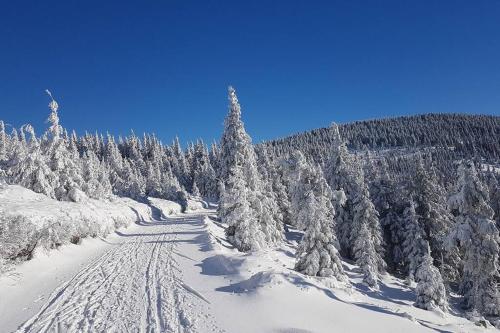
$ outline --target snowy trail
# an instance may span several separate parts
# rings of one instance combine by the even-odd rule
[[[192,288],[183,281],[182,273],[175,258],[179,242],[189,241],[189,239],[178,240],[178,235],[187,234],[182,229],[185,224],[198,223],[203,216],[194,214],[160,220],[141,222],[139,226],[120,233],[122,242],[113,246],[103,254],[86,266],[71,279],[59,287],[50,297],[39,313],[22,325],[17,332],[177,332],[220,331],[211,316],[208,302]]]

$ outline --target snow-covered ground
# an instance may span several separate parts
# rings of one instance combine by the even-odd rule
[[[121,228],[106,238],[87,238],[79,245],[68,244],[49,252],[40,252],[31,260],[18,265],[11,273],[0,277],[0,331],[39,332],[298,332],[480,332],[488,331],[453,313],[444,315],[418,309],[412,306],[414,294],[402,281],[387,275],[378,292],[368,290],[361,282],[361,278],[353,265],[345,264],[352,286],[335,284],[331,279],[307,277],[293,271],[295,246],[300,235],[293,231],[287,233],[287,243],[278,249],[248,254],[238,252],[225,240],[223,227],[213,219],[214,211],[201,209],[185,214],[166,215],[175,211],[174,204],[151,199],[152,209],[141,211],[139,221],[128,228]]]

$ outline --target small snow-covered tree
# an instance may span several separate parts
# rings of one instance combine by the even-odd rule
[[[488,204],[489,199],[487,191],[479,179],[474,164],[470,162],[463,162],[459,168],[459,178],[455,193],[449,200],[450,207],[456,216],[457,223],[453,226],[449,235],[449,247],[458,245],[464,253],[463,263],[462,290],[464,294],[464,308],[489,316],[500,316],[500,295],[497,287],[499,255],[500,251],[499,244],[500,240],[499,231],[493,219],[493,211]]]
[[[416,272],[416,279],[418,283],[415,290],[416,294],[416,299],[415,306],[427,310],[436,310],[447,311],[448,305],[446,291],[441,274],[437,268],[433,264],[433,260],[430,254],[430,249],[427,244],[427,249]]]

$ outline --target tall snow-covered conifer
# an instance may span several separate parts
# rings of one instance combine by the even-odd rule
[[[257,168],[257,158],[249,136],[246,132],[241,117],[241,109],[234,89],[229,86],[229,112],[224,124],[224,131],[221,139],[220,158],[220,177],[223,182],[226,193],[222,195],[221,203],[219,211],[219,215],[223,221],[234,227],[228,229],[228,235],[234,239],[240,238],[235,233],[242,231],[242,229],[234,225],[234,221],[230,221],[230,210],[233,205],[228,205],[226,201],[231,197],[227,194],[234,192],[233,188],[234,184],[245,184],[245,188],[246,194],[241,196],[241,200],[246,200],[246,203],[240,203],[245,207],[248,205],[251,215],[255,217],[252,223],[258,223],[258,228],[264,236],[265,243],[271,245],[281,241],[282,237],[282,233],[273,217],[271,209],[273,206],[268,196],[263,191],[264,187],[262,183],[262,180]],[[252,249],[238,247],[243,251]],[[238,180],[234,177],[240,177],[243,179]]]
[[[377,211],[371,201],[369,192],[361,166],[348,152],[346,144],[340,137],[339,130],[337,124],[332,124],[332,129],[335,134],[331,155],[325,168],[328,182],[333,190],[345,192],[345,200],[342,205],[338,205],[337,222],[336,230],[342,252],[346,257],[353,258],[362,269],[365,283],[371,287],[377,288],[379,274],[385,270],[385,263],[383,259],[383,238]]]

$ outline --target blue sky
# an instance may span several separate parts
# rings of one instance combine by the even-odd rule
[[[133,128],[137,133],[153,132],[168,143],[177,134],[183,142],[202,138],[207,141],[219,139],[227,106],[227,85],[235,85],[243,110],[243,116],[248,131],[256,142],[339,122],[430,112],[458,112],[500,115],[500,1],[424,1],[238,1],[3,1],[0,13],[0,118],[15,126],[31,122],[39,134],[45,127],[48,99],[43,89],[50,88],[60,104],[60,115],[64,126],[83,134],[84,130],[126,134]]]

